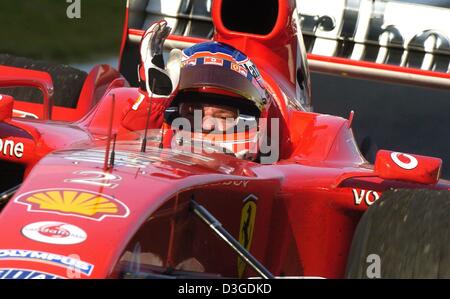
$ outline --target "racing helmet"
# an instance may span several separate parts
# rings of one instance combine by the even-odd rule
[[[229,45],[218,42],[206,42],[197,44],[182,51],[181,66],[177,92],[165,114],[166,122],[179,129],[174,141],[179,146],[190,146],[196,144],[207,150],[232,154],[239,158],[257,161],[259,145],[266,129],[259,121],[260,118],[266,118],[272,99],[265,87],[265,83],[257,68],[245,54]],[[207,115],[209,109],[214,109],[218,114]],[[183,129],[179,131],[180,123],[173,124],[180,119]],[[205,122],[212,124],[205,127]]]

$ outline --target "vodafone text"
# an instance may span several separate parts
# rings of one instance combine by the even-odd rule
[[[21,158],[23,157],[24,149],[24,144],[21,142],[17,143],[13,140],[5,139],[0,138],[0,153],[4,156],[10,157]]]

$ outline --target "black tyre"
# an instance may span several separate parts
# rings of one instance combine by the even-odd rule
[[[67,65],[63,65],[29,59],[29,58],[18,57],[7,54],[0,54],[0,65],[29,69],[46,72],[51,75],[54,86],[54,103],[56,106],[60,106],[72,108],[76,107],[81,90],[87,75],[87,73]],[[22,87],[18,88],[0,88],[0,93],[10,95],[17,99],[29,102],[42,103],[42,95],[40,91],[33,88]]]
[[[346,278],[376,278],[373,263],[379,261],[379,278],[450,278],[450,191],[418,190],[387,190],[380,199],[368,209],[361,219],[355,232],[347,263]]]

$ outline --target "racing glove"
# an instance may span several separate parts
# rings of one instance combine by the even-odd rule
[[[128,101],[128,105],[123,114],[122,119],[122,126],[126,128],[131,131],[135,131],[144,130],[146,126],[150,129],[160,129],[163,123],[164,119],[164,112],[167,106],[166,100],[159,98],[155,98],[150,101],[149,97],[145,95],[143,91],[139,91],[137,98],[133,99],[131,97]]]
[[[142,38],[140,47],[141,63],[139,67],[139,77],[141,89],[145,91],[151,96],[161,97],[170,96],[176,88],[178,84],[181,64],[182,52],[178,49],[174,49],[170,52],[167,64],[167,66],[165,66],[163,55],[163,49],[164,43],[171,30],[166,21],[162,20],[153,24],[147,29]]]
[[[140,86],[139,93],[135,99],[129,99],[129,104],[125,110],[122,120],[122,125],[126,128],[133,131],[145,129],[148,118],[148,128],[152,129],[161,128],[165,109],[172,98],[172,95],[178,85],[182,54],[181,50],[173,49],[169,54],[166,67],[163,56],[163,49],[164,42],[170,32],[171,28],[167,26],[167,22],[163,20],[153,24],[147,29],[142,38],[140,47],[141,63],[138,67],[138,75]]]

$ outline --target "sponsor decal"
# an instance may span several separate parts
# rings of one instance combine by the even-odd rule
[[[450,14],[450,8],[437,7],[438,3],[418,4],[413,1],[357,0],[348,1],[304,0],[299,8],[301,15],[301,23],[304,36],[308,37],[305,41],[308,52],[321,55],[343,57],[358,60],[423,69],[448,73],[450,58],[450,32],[447,25]]]
[[[224,60],[222,59],[211,57],[205,57],[204,60],[204,64],[209,64],[223,66]]]
[[[182,63],[182,67],[199,64],[225,66],[223,67],[229,68],[245,77],[257,88],[261,88],[265,84],[256,66],[245,55],[241,54],[235,57],[235,53],[229,53],[229,54],[219,51],[213,53],[209,51],[201,51],[198,49],[188,49],[190,48],[183,50],[184,57]],[[195,64],[187,63],[193,59],[195,60]],[[206,47],[209,45],[207,44],[197,46],[200,47]],[[214,47],[214,43],[210,43],[209,46]],[[222,51],[226,51],[223,48]]]
[[[368,205],[366,206],[371,206],[374,202],[380,198],[380,194],[378,192],[371,190],[360,190],[358,193],[358,189],[352,189],[354,197],[355,203],[355,205],[360,205],[363,201]]]
[[[81,178],[65,179],[64,182],[70,183],[74,183],[90,185],[110,188],[112,189],[117,187],[119,185],[116,183],[112,183],[123,179],[118,175],[101,171],[85,170],[87,171],[77,171],[73,174],[85,176]]]
[[[224,185],[228,186],[232,186],[241,187],[241,186],[245,188],[248,185],[249,181],[242,180],[239,180],[235,181],[228,181],[221,183]]]
[[[138,98],[137,98],[132,107],[132,110],[137,111],[139,107],[145,98],[145,95],[141,94],[139,94]]]
[[[236,72],[237,72],[246,77],[247,77],[248,73],[247,69],[241,65],[234,63],[231,64],[231,69]]]
[[[15,143],[13,140],[5,139],[0,138],[0,152],[3,156],[19,158],[19,159],[23,157],[24,149],[24,144],[21,142]]]
[[[143,155],[135,154],[130,152],[120,151],[116,151],[115,162],[115,166],[121,166],[133,168],[144,168],[154,161]],[[98,150],[88,149],[90,150],[75,151],[68,154],[65,152],[61,152],[64,156],[64,158],[69,160],[81,162],[88,162],[92,163],[103,164],[104,162],[105,150]]]
[[[244,203],[241,214],[241,219],[239,233],[239,242],[242,246],[248,250],[250,249],[251,245],[256,217],[256,211],[257,207],[256,203],[257,197],[252,194],[244,199]],[[238,266],[238,275],[241,279],[246,269],[246,262],[242,258],[238,257],[237,268]]]
[[[246,69],[248,69],[253,77],[256,79],[257,79],[261,80],[261,76],[257,68],[251,61],[247,61],[244,65],[245,65]]]
[[[29,192],[22,194],[14,200],[14,202],[28,206],[28,211],[33,212],[42,212],[67,216],[71,216],[100,221],[108,217],[126,218],[129,214],[129,210],[127,206],[120,201],[112,197],[102,194],[84,190],[70,189],[44,189]]]
[[[170,25],[173,29],[173,31],[181,34],[190,32],[194,32],[202,37],[207,36],[211,38],[214,31],[211,20],[211,0],[191,1],[191,2],[184,0],[179,0],[175,1],[165,1],[160,5],[155,2],[151,2],[147,5],[142,6],[148,14],[147,18],[150,20],[159,20],[163,18],[170,21]],[[142,24],[142,29],[146,29],[147,24]]]
[[[29,118],[38,119],[40,118],[36,115],[32,113],[16,109],[13,109],[13,117]]]
[[[11,269],[1,268],[0,271],[0,279],[64,279],[64,278],[56,275],[44,272],[31,270],[27,269]]]
[[[69,245],[78,244],[83,242],[87,239],[87,235],[85,231],[77,226],[61,222],[51,221],[44,221],[29,224],[25,226],[22,230],[22,234],[29,239],[39,242],[52,244],[63,245]]]
[[[32,262],[45,263],[72,270],[78,271],[83,274],[90,276],[94,268],[94,265],[80,260],[75,258],[52,253],[37,251],[30,250],[12,249],[0,249],[0,260],[17,260],[28,261]]]
[[[189,66],[195,66],[196,64],[196,58],[192,58],[188,59],[182,62],[182,67]]]
[[[415,68],[447,73],[450,65],[450,32],[448,22],[450,11],[447,1],[430,1],[404,0],[400,1],[374,0],[351,0],[341,1],[319,0],[302,0],[297,6],[306,48],[311,53],[320,55],[340,57]],[[186,36],[191,36],[194,31],[197,37],[212,39],[214,31],[211,16],[211,0],[196,0],[187,5],[185,1],[175,1],[167,6],[150,5],[146,8],[147,18],[159,20],[163,16],[171,19],[173,32],[181,32]]]
[[[407,154],[397,152],[393,152],[392,154],[391,152],[391,158],[394,162],[397,165],[401,168],[407,170],[411,170],[417,167],[418,165],[418,161],[414,156]]]
[[[185,151],[176,150],[176,149],[167,150],[149,146],[146,150],[146,154],[135,152],[120,150],[115,151],[115,166],[121,166],[133,168],[144,168],[153,163],[168,161],[177,163],[188,166],[196,165],[196,162],[191,160],[193,159],[203,162],[209,162],[214,161],[214,159],[206,156]],[[69,153],[65,151],[54,154],[63,155],[64,159],[75,161],[95,163],[100,164],[104,164],[105,150],[89,149],[90,150],[75,151]],[[117,142],[117,144],[129,146],[131,150],[135,146],[136,152],[141,146],[136,143],[132,143],[128,144],[120,142]]]
[[[184,61],[188,61],[192,59],[202,59],[211,58],[213,57],[218,59],[231,61],[235,59],[240,63],[242,62],[246,62],[248,58],[246,57],[233,57],[232,52],[228,53],[230,54],[219,51],[216,51],[212,52],[208,50],[205,51],[195,50],[196,52],[192,53],[192,49],[184,49],[183,51]],[[185,53],[188,52],[190,53]]]

